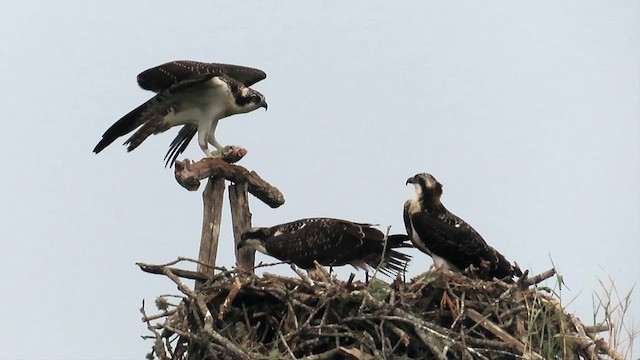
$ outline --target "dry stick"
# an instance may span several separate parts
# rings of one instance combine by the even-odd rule
[[[463,355],[465,359],[473,359],[473,357],[469,354],[473,354],[477,356],[476,357],[484,360],[488,360],[490,359],[486,357],[481,354],[474,348],[470,347],[463,343],[463,346],[466,351],[467,352],[463,352]]]
[[[165,275],[171,279],[177,285],[179,290],[189,297],[194,300],[199,310],[204,316],[204,330],[206,334],[226,348],[234,355],[238,358],[248,360],[251,358],[249,354],[245,352],[213,329],[213,317],[203,299],[181,281],[179,277],[178,277],[166,268],[164,271]]]
[[[425,321],[398,308],[392,307],[390,309],[388,305],[376,299],[370,294],[367,292],[355,291],[351,294],[362,294],[363,298],[363,306],[365,301],[370,303],[381,309],[388,308],[390,313],[396,316],[383,316],[383,318],[400,321],[411,324],[419,338],[425,343],[439,359],[446,360],[446,352],[448,347],[454,344],[454,340],[449,337],[434,330],[432,326]]]
[[[387,226],[387,228],[383,241],[383,250],[381,255],[381,259],[379,263],[375,269],[373,274],[371,277],[370,283],[375,279],[380,267],[384,264],[386,252],[387,250],[389,231],[390,233],[391,226]]]
[[[589,334],[595,334],[603,332],[608,331],[608,327],[606,324],[600,323],[601,324],[591,325],[585,325],[584,328],[585,332]]]
[[[450,327],[453,330],[457,324],[462,318],[464,314],[465,310],[465,296],[466,292],[464,290],[460,298],[459,297],[460,305],[459,309],[456,309],[456,312],[458,312],[458,314],[455,318]],[[447,289],[450,290],[449,286],[447,283]],[[454,315],[454,311],[452,310],[451,312],[453,316]]]
[[[582,324],[577,317],[571,314],[567,315],[575,328],[578,336],[577,340],[580,344],[586,351],[586,353],[590,360],[597,360],[598,358],[596,351],[596,344],[592,340],[592,339],[587,336]]]
[[[253,273],[255,258],[255,249],[249,247],[237,248],[238,244],[240,243],[242,234],[251,228],[251,219],[252,215],[249,208],[247,187],[247,183],[237,183],[233,185],[229,185],[229,198],[230,202],[233,227],[236,262],[236,266],[243,269],[248,272]]]
[[[597,335],[597,330],[604,331],[597,327],[589,327],[585,326],[573,315],[569,315],[574,324],[578,323],[582,329],[582,331],[578,330],[581,336],[583,335],[587,337],[594,341],[595,346],[598,350],[607,354],[611,359],[618,360],[624,360],[624,356],[617,352],[613,349],[611,349],[609,345],[601,336]],[[587,331],[587,328],[595,328],[593,332]],[[576,330],[579,327],[576,325]],[[604,326],[602,323],[600,326]]]
[[[311,311],[308,316],[304,323],[299,327],[297,331],[289,334],[286,336],[290,339],[298,335],[303,331],[308,328],[311,322],[318,312],[324,308],[329,302],[330,304],[330,299],[326,298],[320,302],[316,307],[316,308]],[[320,336],[321,332],[320,330],[319,334]],[[325,310],[326,314],[327,310]]]
[[[223,267],[217,267],[209,265],[205,263],[199,262],[198,260],[186,257],[179,256],[177,259],[167,263],[161,264],[157,264],[154,266],[162,267],[174,265],[182,261],[190,262],[201,265],[207,267],[211,267],[217,269],[215,270],[227,271],[227,269]]]
[[[473,320],[478,324],[495,335],[513,348],[524,354],[526,350],[524,344],[523,344],[501,328],[473,309],[467,307],[466,311],[466,315]],[[540,355],[534,352],[530,352],[532,356],[537,359],[544,359]]]
[[[163,275],[164,268],[169,269],[176,275],[180,277],[199,281],[203,282],[211,278],[206,275],[199,272],[180,269],[174,268],[169,268],[162,265],[154,265],[142,263],[139,262],[135,264],[138,265],[142,271],[153,274],[158,274]]]
[[[253,268],[254,270],[258,268],[265,267],[269,267],[278,265],[287,264],[287,262],[283,261],[279,261],[281,262],[268,263],[264,263],[260,262],[259,264],[254,266]]]
[[[292,317],[293,319],[294,329],[295,327],[296,332],[298,332],[300,327],[296,313],[294,309],[291,301],[288,301],[286,302],[287,306],[288,315]]]
[[[553,268],[551,269],[539,274],[532,277],[527,278],[524,283],[525,287],[527,287],[531,285],[537,284],[555,275],[557,271]]]
[[[210,178],[203,193],[204,212],[203,217],[202,235],[198,259],[199,265],[197,271],[211,277],[215,274],[211,266],[215,266],[216,262],[218,244],[222,213],[222,207],[224,191],[224,179],[220,178]],[[196,289],[200,288],[204,282],[196,280]],[[202,266],[200,263],[208,264],[210,266]]]
[[[226,313],[239,292],[245,285],[249,283],[250,279],[248,278],[243,279],[243,281],[240,281],[239,277],[236,277],[230,290],[227,296],[224,301],[220,307],[218,314],[218,319],[223,320]]]
[[[539,274],[532,277],[527,277],[528,270],[524,273],[522,277],[517,281],[516,286],[512,286],[509,288],[502,294],[499,297],[496,301],[504,299],[511,294],[517,290],[520,289],[524,290],[525,289],[532,285],[537,284],[555,275],[556,273],[555,267],[551,269]]]
[[[278,329],[278,334],[279,338],[287,351],[287,352],[291,357],[291,358],[295,360],[296,358],[294,354],[286,341],[281,331],[279,330]]]
[[[335,356],[339,354],[340,350],[336,348],[333,349],[319,354],[310,355],[303,358],[301,359],[304,360],[327,360],[335,358]]]
[[[616,360],[624,360],[624,356],[617,352],[609,346],[609,344],[600,336],[595,334],[594,338],[593,338],[599,350],[603,351],[605,353],[611,357],[611,359]]]
[[[182,336],[191,340],[195,340],[195,336],[193,333],[184,331],[176,328],[171,325],[165,324],[163,324],[162,327],[167,330],[172,332],[180,336]]]
[[[149,316],[145,315],[142,319],[143,322],[145,322],[159,319],[160,318],[171,316],[177,312],[177,309],[173,309],[168,311],[167,311],[154,315]]]
[[[155,340],[153,349],[156,354],[161,360],[167,360],[165,347],[160,334],[155,330],[148,317],[145,310],[145,302],[146,301],[142,300],[142,307],[139,309],[143,316],[143,322],[145,322],[149,330],[154,333]]]
[[[386,350],[388,337],[385,334],[384,328],[385,324],[385,320],[381,320],[378,326],[379,327],[378,332],[380,335],[381,351],[383,355],[383,357],[386,357]]]

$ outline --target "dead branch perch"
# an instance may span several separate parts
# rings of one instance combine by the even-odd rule
[[[284,195],[276,188],[265,181],[256,173],[238,165],[231,164],[219,158],[205,158],[197,162],[192,162],[187,159],[175,162],[175,177],[178,183],[188,190],[193,191],[197,190],[200,184],[200,180],[211,177],[215,178],[220,177],[235,183],[247,183],[249,192],[274,209],[285,203]]]

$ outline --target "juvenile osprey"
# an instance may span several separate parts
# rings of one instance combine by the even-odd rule
[[[387,240],[386,249],[384,241],[385,235],[370,224],[356,223],[344,220],[325,218],[309,218],[269,227],[254,228],[244,233],[238,247],[249,246],[265,254],[290,263],[311,271],[315,269],[313,261],[325,266],[339,266],[349,264],[356,268],[367,270],[374,269],[380,265],[379,271],[387,275],[391,276],[404,271],[406,263],[410,260],[410,256],[399,252],[394,249],[411,246],[407,243],[408,237],[404,235],[390,235]]]
[[[444,267],[457,272],[464,271],[472,265],[479,270],[480,277],[488,279],[494,278],[502,278],[523,275],[518,267],[511,264],[497,251],[486,243],[480,235],[467,223],[446,209],[441,202],[442,186],[431,174],[422,173],[409,178],[406,183],[415,185],[415,196],[406,202],[404,208],[404,220],[408,235],[415,246],[419,249],[432,257],[436,267]]]
[[[183,152],[194,135],[198,132],[198,144],[207,157],[215,156],[209,149],[208,144],[212,144],[217,150],[215,154],[223,152],[225,148],[215,139],[215,130],[219,120],[231,115],[249,112],[261,107],[267,108],[267,104],[263,95],[248,87],[265,78],[266,74],[260,70],[241,66],[190,61],[172,61],[144,71],[138,75],[137,82],[142,89],[153,91],[156,95],[124,116],[110,127],[103,135],[93,152],[97,154],[119,137],[139,128],[124,144],[128,145],[127,150],[131,151],[141,144],[148,136],[163,132],[174,126],[184,125],[172,142],[165,158],[167,164],[172,164],[179,154]]]

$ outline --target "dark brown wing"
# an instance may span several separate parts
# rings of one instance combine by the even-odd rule
[[[314,219],[304,219],[280,225],[273,227],[271,233],[279,235],[269,238],[265,243],[265,247],[269,254],[283,261],[289,261],[305,269],[312,269],[314,260],[323,265],[335,265],[334,260],[338,254],[347,249],[359,246],[361,240],[346,236],[343,227],[337,227],[335,223],[324,219],[316,218]]]
[[[312,269],[314,260],[324,266],[338,266],[350,264],[359,267],[368,265],[372,268],[380,267],[381,272],[391,276],[391,273],[403,271],[410,257],[393,249],[406,246],[408,238],[404,235],[393,235],[388,238],[386,251],[384,247],[384,234],[369,224],[354,223],[345,220],[326,218],[310,218],[276,226],[269,231],[273,234],[281,234],[267,240],[265,246],[268,252],[273,256],[284,261],[289,261],[303,268]]]
[[[157,117],[166,115],[169,110],[176,105],[174,94],[176,93],[203,83],[215,76],[211,74],[207,74],[196,78],[186,79],[163,90],[153,97],[124,116],[106,130],[101,139],[92,152],[98,153],[113,142],[119,137],[125,135],[153,119],[153,126],[147,126],[142,128],[124,143],[128,145],[128,151],[131,151],[139,145],[150,135],[156,132],[156,127],[163,125],[158,121]],[[180,146],[179,149],[185,150],[186,144]]]
[[[179,83],[195,79],[208,78],[221,75],[226,75],[239,81],[246,86],[250,86],[267,77],[265,73],[259,69],[229,64],[205,63],[201,62],[181,60],[169,62],[146,70],[140,73],[137,78],[137,82],[142,89],[153,91],[157,93],[167,89]]]
[[[497,251],[486,243],[482,237],[467,223],[449,212],[437,217],[425,212],[421,212],[411,215],[411,221],[415,230],[426,247],[434,254],[444,258],[463,271],[471,265],[481,269],[481,260],[488,261],[490,265],[489,273],[491,277],[501,278],[518,274],[510,263]]]
[[[100,152],[105,148],[112,143],[119,137],[131,132],[144,123],[142,115],[147,109],[149,105],[147,101],[125,115],[106,130],[98,144],[97,144],[93,150],[96,154]]]

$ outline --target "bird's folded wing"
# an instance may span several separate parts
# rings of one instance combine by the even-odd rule
[[[431,252],[449,260],[455,265],[462,264],[461,268],[465,268],[467,264],[476,263],[481,258],[487,260],[494,261],[495,256],[494,251],[471,226],[464,222],[461,223],[450,219],[446,221],[432,216],[427,213],[422,212],[411,215],[411,219],[414,229]]]

